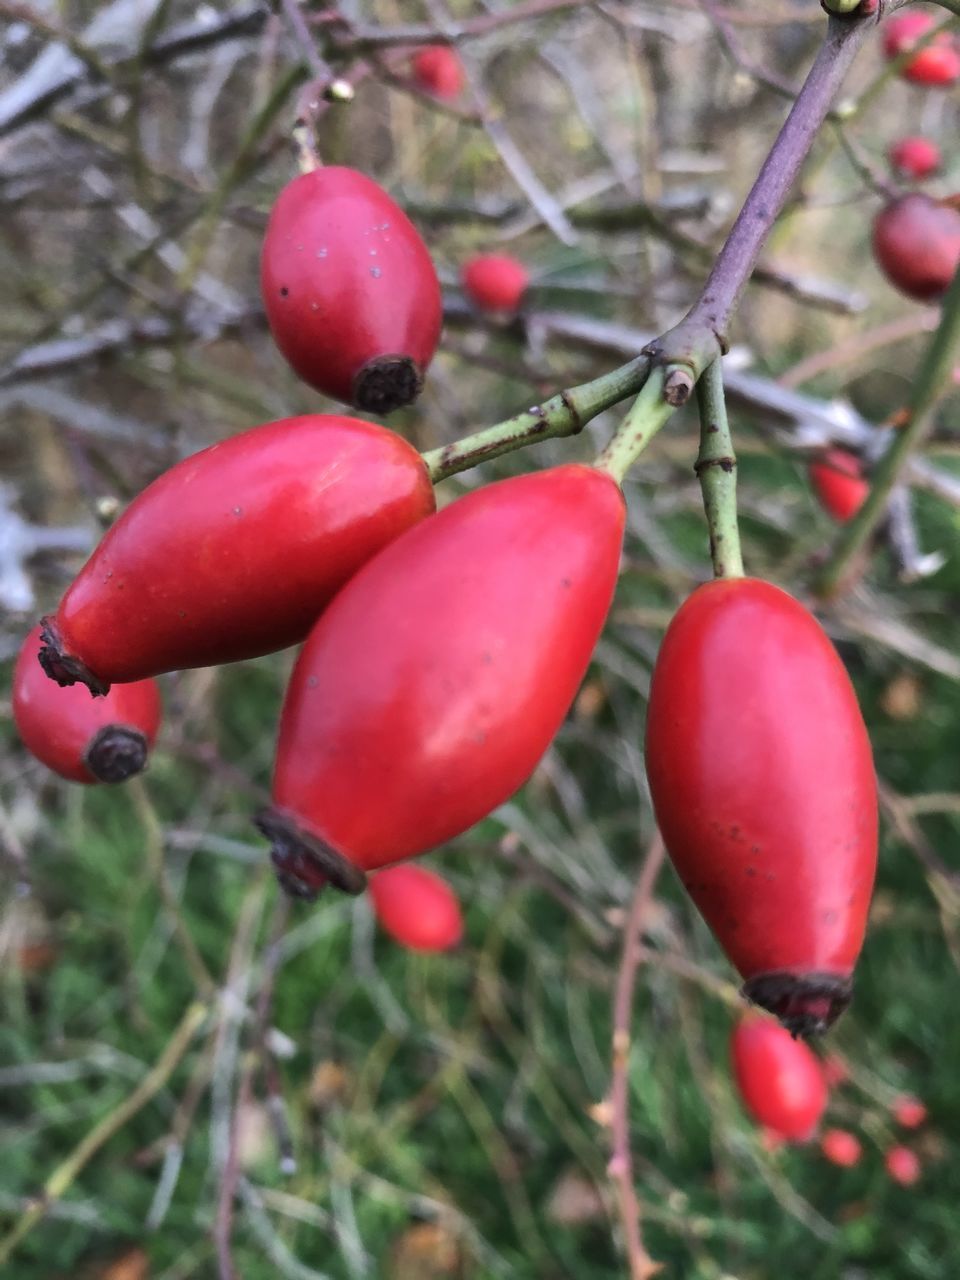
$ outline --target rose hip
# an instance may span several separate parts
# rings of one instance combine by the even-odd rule
[[[433,872],[415,865],[404,864],[381,870],[370,877],[369,891],[377,920],[386,932],[402,945],[416,951],[445,951],[459,944],[463,933],[463,921],[459,901],[447,882]]]

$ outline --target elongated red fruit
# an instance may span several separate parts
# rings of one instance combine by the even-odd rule
[[[502,254],[475,255],[464,264],[461,275],[464,290],[473,302],[483,310],[513,312],[519,307],[529,283],[529,273],[524,264],[511,256]]]
[[[261,287],[269,324],[278,347],[298,375],[311,386],[336,399],[371,413],[386,414],[415,400],[438,343],[442,320],[442,300],[436,271],[427,248],[408,217],[377,183],[353,169],[331,166],[298,176],[281,191],[270,217],[262,249]]]
[[[785,1028],[764,1017],[748,1015],[734,1029],[731,1040],[731,1049],[735,1078],[746,1109],[757,1122],[789,1140],[804,1141],[812,1137],[826,1108],[828,1093],[819,1061],[806,1044],[793,1038]]]
[[[744,993],[802,1035],[826,1029],[850,1000],[853,968],[863,940],[877,857],[877,791],[870,744],[851,683],[837,653],[814,617],[788,594],[763,581],[745,578],[714,581],[698,588],[679,609],[666,633],[655,665],[648,708],[646,766],[656,815],[668,850],[686,888],[745,983]]]
[[[114,687],[106,697],[94,699],[84,688],[59,688],[47,678],[37,660],[41,644],[39,625],[30,632],[21,649],[14,671],[12,694],[14,720],[23,743],[36,758],[67,780],[88,784],[98,782],[119,783],[143,770],[160,725],[161,703],[158,687],[152,679]]]
[[[448,883],[433,872],[419,866],[406,864],[382,869],[370,878],[369,891],[376,917],[382,928],[401,945],[420,951],[444,951],[456,946],[463,936],[463,921],[459,901]]]
[[[301,641],[334,593],[373,553],[435,509],[427,468],[413,448],[388,429],[352,418],[315,415],[283,420],[249,430],[180,462],[143,490],[111,528],[67,592],[56,615],[43,621],[46,646],[40,657],[50,677],[66,685],[81,680],[95,693],[105,692],[111,682],[128,682],[165,671],[236,661],[281,649]]]
[[[889,202],[876,216],[873,227],[873,251],[878,264],[890,283],[909,297],[919,301],[935,301],[945,293],[960,262],[960,211],[948,204],[940,203],[921,193],[912,193]]]
[[[624,526],[624,503],[619,488],[606,474],[581,465],[567,465],[490,484],[456,501],[385,549],[341,591],[308,637],[294,671],[283,710],[273,785],[274,808],[260,815],[259,825],[274,842],[274,861],[288,890],[310,898],[327,878],[351,892],[363,889],[363,872],[425,852],[463,832],[512,795],[530,776],[558,729],[584,676],[614,593]]]
[[[822,507],[838,522],[846,522],[859,510],[869,493],[869,482],[864,478],[859,458],[843,449],[834,448],[828,450],[809,466],[810,479]]]

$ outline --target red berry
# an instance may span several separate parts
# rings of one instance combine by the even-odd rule
[[[920,301],[937,300],[945,293],[960,262],[960,211],[947,204],[940,203],[923,194],[913,193],[893,200],[876,215],[873,230],[873,250],[879,265],[890,282],[907,296]]]
[[[374,552],[434,509],[433,489],[420,455],[396,434],[377,425],[345,417],[313,415],[274,422],[242,433],[180,462],[148,486],[113,525],[65,595],[56,616],[44,620],[49,643],[43,657],[50,675],[63,684],[83,680],[94,691],[165,671],[233,661],[274,651],[302,641],[333,594]]]
[[[465,263],[461,275],[463,286],[470,299],[481,309],[492,311],[517,311],[529,283],[529,273],[523,264],[511,256],[490,254],[475,256]]]
[[[550,744],[577,692],[606,617],[616,583],[624,524],[624,502],[617,484],[602,472],[580,465],[566,465],[484,486],[451,504],[382,551],[342,590],[313,629],[295,667],[283,711],[274,778],[274,807],[259,818],[262,829],[275,841],[274,860],[288,889],[310,897],[325,875],[353,890],[361,888],[364,872],[441,846],[487,815],[525,782]]]
[[[440,99],[447,100],[457,99],[464,87],[465,79],[463,65],[456,51],[448,46],[430,46],[421,50],[414,56],[412,66],[414,79],[418,87]]]
[[[896,1122],[904,1128],[913,1129],[922,1125],[927,1116],[927,1110],[923,1103],[913,1096],[906,1095],[896,1100],[891,1110]]]
[[[859,1161],[862,1154],[862,1145],[855,1135],[847,1131],[838,1129],[830,1129],[825,1132],[821,1140],[821,1149],[825,1157],[831,1162],[841,1167],[847,1168],[855,1166]]]
[[[825,1080],[829,1088],[839,1087],[849,1079],[849,1070],[843,1059],[834,1054],[828,1054],[823,1061],[823,1071]]]
[[[161,703],[158,688],[152,679],[116,686],[105,697],[94,699],[86,688],[59,688],[45,676],[38,660],[41,643],[40,626],[31,631],[21,648],[14,672],[12,694],[14,722],[25,745],[36,758],[67,780],[83,783],[121,782],[143,770],[160,725]]]
[[[748,1015],[734,1028],[731,1044],[734,1073],[745,1107],[757,1122],[789,1140],[807,1140],[814,1134],[827,1102],[827,1091],[818,1059],[804,1042],[794,1039],[786,1029],[768,1018]]]
[[[322,393],[372,413],[385,414],[414,400],[421,389],[423,375],[435,352],[442,324],[442,300],[436,272],[427,248],[406,215],[377,183],[353,169],[325,166],[292,180],[281,192],[272,210],[262,249],[261,286],[268,319],[277,346],[300,377]]]
[[[921,1175],[921,1164],[916,1154],[908,1148],[901,1146],[894,1146],[888,1150],[885,1159],[885,1165],[888,1175],[895,1181],[904,1186],[912,1186],[918,1181]]]
[[[823,508],[837,521],[846,522],[859,510],[869,493],[869,483],[863,478],[860,462],[854,455],[842,449],[830,449],[825,451],[820,459],[809,464],[809,472],[812,485]]]
[[[731,961],[747,981],[744,990],[750,999],[777,1014],[790,1029],[803,1034],[826,1028],[849,1001],[852,971],[863,940],[877,856],[877,791],[870,744],[854,692],[839,656],[813,616],[788,594],[765,582],[746,578],[713,581],[698,588],[681,607],[667,630],[654,668],[648,709],[646,767],[658,823],[682,881]]]
[[[918,180],[926,177],[938,170],[942,160],[940,149],[937,144],[931,140],[920,136],[905,137],[890,147],[889,156],[891,165],[903,174]]]
[[[453,890],[441,877],[421,867],[406,864],[381,870],[371,877],[369,888],[375,914],[382,928],[402,945],[418,951],[444,951],[456,946],[462,938],[463,922],[459,902]]]
[[[911,59],[900,72],[903,77],[916,83],[933,86],[951,85],[960,78],[960,51],[950,33],[942,32]],[[934,28],[936,20],[929,14],[913,12],[896,15],[887,23],[884,34],[884,49],[888,59],[894,59],[905,53]]]

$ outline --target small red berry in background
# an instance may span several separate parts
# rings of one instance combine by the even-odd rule
[[[924,1123],[927,1116],[927,1110],[924,1104],[918,1099],[912,1096],[906,1095],[896,1100],[891,1110],[895,1120],[901,1127],[909,1129],[917,1128]]]
[[[415,55],[412,62],[413,79],[419,88],[442,100],[452,100],[457,98],[464,88],[465,80],[463,65],[456,51],[452,47],[439,45],[424,48]]]
[[[458,899],[446,881],[426,868],[405,864],[383,870],[370,877],[369,890],[375,915],[382,928],[401,945],[417,951],[444,951],[456,946],[461,940],[463,933],[463,919]]]
[[[835,1054],[829,1054],[823,1060],[822,1066],[825,1080],[830,1089],[839,1087],[849,1079],[849,1071],[845,1062]]]
[[[862,1145],[855,1135],[847,1131],[838,1129],[830,1129],[824,1133],[820,1144],[822,1152],[826,1159],[841,1167],[847,1168],[855,1166],[858,1162],[862,1153]]]
[[[529,272],[521,262],[509,255],[476,255],[464,264],[461,274],[463,287],[470,299],[481,309],[499,312],[512,312],[518,309],[529,283]]]
[[[919,180],[929,176],[940,168],[942,157],[940,149],[934,141],[920,136],[912,136],[904,138],[892,145],[889,151],[889,157],[892,167],[903,175]]]
[[[889,1176],[900,1185],[907,1186],[912,1186],[918,1181],[921,1175],[921,1164],[916,1154],[908,1148],[901,1146],[895,1146],[888,1151],[885,1158],[885,1167]]]
[[[38,660],[41,644],[41,627],[34,627],[22,646],[13,675],[13,718],[24,744],[36,758],[67,780],[87,784],[99,782],[119,783],[142,771],[161,722],[161,702],[157,685],[152,679],[114,686],[105,697],[93,698],[85,687],[60,688],[47,677]]]
[[[904,294],[918,301],[935,301],[945,293],[960,262],[960,210],[920,193],[912,193],[891,201],[877,214],[874,221],[872,243],[877,262],[889,281]]]
[[[861,508],[869,493],[869,482],[863,477],[860,461],[856,456],[842,449],[834,448],[825,451],[819,459],[809,465],[810,480],[821,506],[838,522],[847,522]]]
[[[906,79],[919,84],[931,86],[950,86],[960,78],[960,48],[951,33],[944,32],[939,35],[904,66],[900,73]],[[932,15],[923,13],[911,12],[897,15],[890,19],[884,30],[884,50],[888,59],[894,59],[905,53],[938,24]]]
[[[793,1038],[786,1029],[771,1019],[749,1014],[738,1023],[732,1034],[731,1049],[735,1078],[746,1109],[757,1122],[788,1140],[803,1141],[813,1136],[827,1104],[828,1093],[819,1060],[804,1042]]]
[[[438,345],[442,320],[442,300],[436,270],[426,245],[404,212],[375,181],[349,167],[325,166],[297,177],[282,189],[271,211],[261,253],[261,290],[269,323],[276,345],[301,379],[328,396],[374,414],[386,414],[413,401],[421,390],[423,377]]]

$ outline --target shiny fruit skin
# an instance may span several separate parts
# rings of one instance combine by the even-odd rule
[[[447,46],[429,46],[419,51],[414,57],[412,63],[413,79],[419,88],[441,100],[454,100],[461,94],[465,83],[465,76],[462,62],[455,50]]]
[[[920,180],[936,172],[940,168],[942,157],[940,149],[934,141],[920,136],[912,136],[901,139],[889,149],[889,157],[892,167],[907,176],[916,180]]]
[[[291,677],[282,717],[274,778],[274,811],[345,864],[366,871],[425,852],[467,830],[513,794],[529,778],[559,728],[583,679],[610,605],[617,579],[625,516],[622,493],[609,475],[575,463],[490,484],[457,500],[386,548],[345,586],[311,632]],[[322,878],[313,873],[285,877],[285,887],[309,897]],[[284,878],[284,857],[275,844],[274,859]]]
[[[434,510],[433,488],[419,454],[396,434],[375,424],[339,416],[309,415],[258,426],[181,461],[148,486],[115,522],[67,592],[53,621],[63,651],[81,661],[103,684],[132,681],[163,672],[252,658],[300,642],[341,584],[384,545]]]
[[[747,981],[745,992],[798,1032],[823,1030],[848,1001],[851,974],[863,940],[877,857],[877,790],[870,743],[850,680],[836,651],[814,617],[792,597],[767,582],[746,578],[713,581],[696,589],[673,618],[662,643],[653,674],[647,719],[646,766],[656,815],[668,851],[683,882],[729,959]]]
[[[121,781],[141,770],[158,732],[162,708],[157,684],[151,679],[114,687],[105,698],[93,698],[85,687],[60,688],[46,676],[38,660],[41,627],[31,630],[21,649],[14,671],[12,694],[14,720],[23,743],[34,756],[60,776],[74,782],[92,784],[102,781]],[[89,759],[92,748],[94,763],[104,763],[103,745],[98,753],[97,744],[111,727],[120,730],[123,759],[118,764],[116,751],[112,752],[116,776],[97,777]]]
[[[820,458],[810,464],[809,471],[811,482],[820,504],[831,517],[842,523],[848,521],[859,510],[869,493],[869,483],[863,477],[859,460],[856,456],[842,449],[828,449]]]
[[[912,193],[889,202],[877,215],[873,227],[873,248],[878,264],[890,282],[903,293],[917,301],[936,301],[946,292],[960,261],[960,211],[920,193]]]
[[[951,35],[945,31],[922,49],[901,69],[900,76],[915,83],[931,86],[949,86],[960,78],[960,53]],[[935,19],[927,13],[900,13],[887,22],[884,32],[884,50],[888,59],[894,59],[906,52],[920,39],[931,31],[936,24]]]
[[[921,1101],[914,1097],[906,1095],[897,1099],[891,1109],[894,1118],[897,1124],[904,1128],[913,1129],[923,1124],[927,1117],[927,1109]]]
[[[369,891],[375,915],[382,928],[397,942],[410,949],[418,951],[446,951],[458,945],[463,936],[463,920],[459,902],[456,895],[446,881],[431,871],[415,865],[404,864],[383,869],[370,878]]]
[[[806,1044],[793,1038],[786,1029],[768,1018],[748,1015],[737,1024],[731,1037],[731,1052],[736,1082],[745,1107],[757,1123],[791,1141],[805,1141],[813,1136],[827,1103],[828,1094],[819,1061]]]
[[[860,1160],[862,1153],[862,1145],[855,1135],[847,1131],[838,1129],[830,1129],[823,1134],[820,1145],[822,1153],[828,1161],[842,1168],[850,1168],[855,1166]]]
[[[298,176],[281,191],[270,215],[261,255],[261,289],[271,330],[279,349],[301,379],[328,396],[372,413],[387,413],[415,399],[438,343],[442,321],[442,298],[430,253],[409,218],[376,182],[351,168],[329,166]]]
[[[891,1179],[904,1186],[914,1186],[919,1179],[922,1171],[920,1161],[916,1154],[908,1148],[901,1146],[894,1146],[887,1151],[885,1158],[885,1168]]]
[[[470,299],[481,309],[496,312],[511,312],[518,309],[529,283],[529,273],[526,267],[516,259],[508,255],[489,254],[476,256],[467,261],[462,268],[461,278],[464,289]]]

